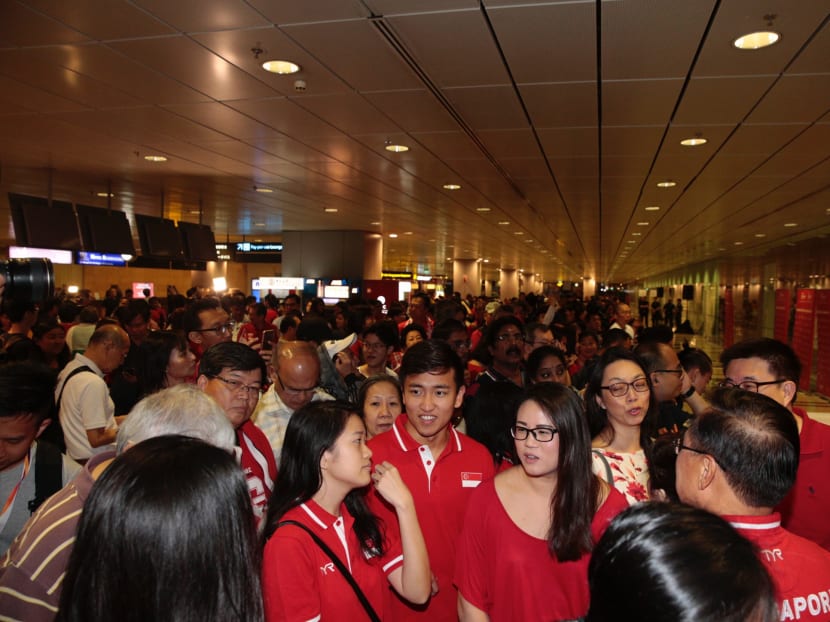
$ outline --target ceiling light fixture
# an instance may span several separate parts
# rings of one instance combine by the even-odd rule
[[[524,232],[520,231],[517,231],[513,234],[519,236],[524,235]]]
[[[260,187],[254,186],[254,189],[256,192],[266,194],[273,193],[273,190],[269,188],[264,187]]]
[[[733,46],[738,49],[752,51],[761,49],[772,45],[776,43],[780,40],[780,34],[774,31],[756,31],[740,36],[733,41]]]
[[[453,183],[443,184],[443,188],[447,190],[457,190],[461,189],[461,186]]]
[[[666,180],[666,181],[659,182],[658,181],[657,186],[661,188],[668,188],[676,186],[676,182],[670,180]]]
[[[680,144],[683,146],[698,146],[708,143],[707,139],[703,138],[701,134],[696,134],[695,137],[681,140]]]
[[[324,212],[329,213],[336,213],[338,212],[338,208],[333,208],[329,207],[331,208],[324,208]]]
[[[743,245],[743,242],[739,241],[735,241],[737,242],[734,242],[734,245],[738,246]]]
[[[793,222],[789,223],[785,223],[784,226],[789,228],[798,226],[798,224]]]
[[[369,223],[373,226],[377,226],[381,225],[381,223],[380,221],[374,221]]]
[[[756,233],[754,237],[758,238],[762,238],[766,237],[766,234],[762,233]]]
[[[411,231],[408,231],[404,232],[404,235],[411,236],[409,235],[413,235],[413,232]]]
[[[282,60],[270,60],[262,63],[262,68],[268,72],[283,75],[288,75],[296,73],[300,71],[300,66],[290,61]]]
[[[498,224],[503,226],[505,225],[509,225],[510,223],[510,221],[499,221]]]
[[[394,233],[390,233],[388,237],[391,238],[397,238],[398,236],[398,235]]]
[[[650,223],[646,221],[642,221],[637,223],[637,226],[649,226]]]
[[[159,155],[145,155],[143,160],[156,163],[165,162],[169,159],[167,157]]]
[[[475,209],[478,212],[490,212],[491,210],[491,208],[487,207],[480,207]]]
[[[105,198],[110,197],[114,197],[115,195],[114,193],[104,192],[96,192],[96,197]]]
[[[387,141],[384,146],[385,150],[396,153],[406,152],[409,151],[409,147],[405,145],[399,144],[394,144],[389,141]]]
[[[658,206],[647,206],[643,209],[645,209],[645,211],[659,211],[661,208]]]

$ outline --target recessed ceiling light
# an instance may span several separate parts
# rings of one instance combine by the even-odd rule
[[[389,143],[391,144],[386,144],[384,148],[388,151],[397,153],[409,151],[409,147],[404,145],[397,144],[393,144]]]
[[[144,158],[146,161],[151,162],[159,163],[160,162],[165,162],[169,159],[167,157],[159,155],[145,155]]]
[[[643,209],[645,209],[645,211],[659,211],[661,208],[658,206],[647,206]]]
[[[490,212],[491,210],[491,208],[487,207],[480,207],[475,209],[478,212]]]
[[[324,212],[329,213],[336,213],[338,212],[338,208],[333,208],[329,207],[331,208],[326,208],[325,207]]]
[[[189,212],[188,213],[192,215],[197,215],[201,214],[201,211],[199,210],[189,210]]]
[[[488,259],[483,259],[484,264],[485,263],[489,263],[491,261]]]
[[[524,235],[524,232],[520,231],[517,231],[513,234],[519,236]]]
[[[629,240],[625,243],[630,244],[636,244],[636,241],[634,240]]]
[[[637,226],[649,226],[650,223],[646,221],[642,221],[637,223]]]
[[[451,257],[447,257],[446,260],[447,261],[452,261],[452,258]]]
[[[633,231],[632,236],[640,236],[643,235],[639,232],[634,232]]]
[[[265,223],[254,223],[254,226],[257,227],[264,227],[266,226]]]
[[[756,236],[754,237],[758,238],[762,238],[766,237],[766,234],[762,233],[758,233],[754,235]]]
[[[101,198],[114,197],[115,195],[114,193],[104,192],[96,192],[96,196]]]
[[[256,187],[255,185],[255,191],[259,193],[265,193],[263,194],[273,193],[273,191],[271,188],[261,187]]]
[[[408,231],[404,232],[404,235],[411,236],[409,235],[413,235],[413,232],[411,231]]]
[[[785,227],[794,227],[798,226],[798,224],[793,222],[789,223],[785,223],[784,226]]]
[[[397,238],[398,236],[398,235],[394,233],[390,233],[388,237],[391,238]]]
[[[262,68],[269,72],[284,75],[291,74],[299,72],[300,68],[298,65],[292,62],[283,60],[270,60],[262,63]]]
[[[666,181],[659,182],[658,181],[657,186],[661,188],[668,188],[676,186],[676,182],[670,180],[666,180]]]
[[[773,31],[756,31],[736,38],[733,42],[735,48],[743,50],[757,50],[774,44],[778,42],[780,38],[780,34]]]
[[[505,225],[509,225],[510,223],[510,221],[499,221],[498,224],[503,226]]]
[[[447,190],[457,190],[461,189],[461,186],[457,184],[450,183],[442,185],[444,186],[442,187]]]
[[[534,241],[531,239],[525,239],[524,242],[527,243],[531,243]]]
[[[743,245],[743,242],[739,241],[734,242],[734,245],[739,246],[739,245]]]
[[[700,137],[696,137],[694,138],[690,138],[681,140],[680,144],[683,146],[697,146],[705,144],[708,142],[707,139]]]
[[[369,224],[373,226],[377,226],[381,225],[381,223],[380,221],[374,221]]]

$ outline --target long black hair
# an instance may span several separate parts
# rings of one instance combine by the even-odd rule
[[[178,331],[150,331],[141,347],[145,354],[143,369],[138,370],[141,376],[143,394],[148,395],[156,392],[166,387],[166,374],[172,352],[177,350],[185,356],[188,350],[188,342],[182,333]]]
[[[324,453],[332,448],[344,430],[349,417],[358,415],[353,405],[342,401],[319,401],[309,403],[293,413],[286,429],[279,467],[279,475],[269,502],[265,523],[264,536],[266,540],[273,535],[281,518],[291,509],[311,499],[321,488],[323,479],[320,463]],[[370,511],[365,501],[364,490],[359,488],[351,491],[344,500],[347,509],[354,519],[354,529],[365,553],[373,556],[382,554],[382,536],[378,520]]]
[[[173,435],[145,440],[121,454],[97,480],[85,504],[63,586],[57,622],[156,620],[174,620],[178,622],[261,621],[263,616],[260,582],[260,556],[250,497],[244,476],[232,454],[194,438]]]

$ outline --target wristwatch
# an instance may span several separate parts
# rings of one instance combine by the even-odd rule
[[[690,398],[695,392],[695,390],[694,386],[691,386],[688,391],[684,392],[682,395],[683,398],[686,399]]]

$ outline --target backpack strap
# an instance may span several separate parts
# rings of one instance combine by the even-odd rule
[[[46,440],[58,447],[62,453],[66,453],[66,448],[64,436],[59,416],[61,400],[65,389],[71,378],[80,373],[86,372],[95,373],[88,365],[82,365],[69,373],[65,379],[55,402],[53,413],[52,422],[47,428],[41,436],[41,440]]]
[[[596,449],[592,449],[592,453],[593,453],[599,457],[603,464],[605,469],[606,481],[611,487],[614,487],[614,483],[613,474],[608,461],[606,457],[600,450]]]
[[[63,457],[58,447],[51,443],[38,440],[36,444],[35,473],[35,497],[29,501],[28,506],[30,513],[34,513],[44,501],[62,488],[63,484]]]
[[[380,622],[380,619],[365,595],[356,582],[347,568],[335,553],[310,529],[304,525],[294,520],[286,520],[278,523],[277,528],[286,525],[291,525],[299,528],[306,532],[318,546],[331,560],[352,588],[368,616],[368,619],[372,622]]]

